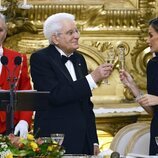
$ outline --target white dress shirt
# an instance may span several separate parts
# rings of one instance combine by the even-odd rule
[[[75,70],[73,64],[69,59],[65,64],[65,65],[67,68],[74,82],[75,80],[76,82],[77,78],[75,72]],[[59,52],[61,55],[62,57],[62,55],[67,56],[62,50],[57,47],[56,48]],[[73,53],[68,56],[69,58]]]
[[[73,80],[74,81],[78,80],[77,79],[75,71],[73,64],[69,59],[65,64],[65,65],[67,68]],[[97,86],[91,75],[92,74],[88,74],[86,77],[87,80],[91,90],[97,87]],[[59,48],[55,46],[57,50],[58,50],[62,57],[62,55],[69,57],[73,54],[73,53],[68,56]]]

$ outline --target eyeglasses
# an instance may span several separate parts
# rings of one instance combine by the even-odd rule
[[[79,36],[80,34],[80,33],[78,29],[73,29],[75,30],[70,30],[64,33],[60,32],[57,32],[57,35],[65,34],[69,36],[73,36],[76,32]]]

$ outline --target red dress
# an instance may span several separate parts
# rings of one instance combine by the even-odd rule
[[[16,56],[20,56],[22,57],[22,61],[21,65],[18,66],[16,70],[15,75],[16,76],[18,80],[17,80],[15,89],[18,90],[30,90],[32,89],[30,81],[30,77],[28,72],[28,68],[26,55],[21,54],[15,51],[4,48],[3,47],[4,52],[3,53],[4,56],[8,57],[8,64],[7,66],[10,72],[14,72],[13,71],[15,68],[14,59]],[[33,112],[31,111],[19,111],[14,113],[14,124],[16,125],[20,120],[24,120],[28,122],[28,124],[30,124],[32,119],[32,116]],[[6,90],[10,90],[9,83],[7,80],[8,76],[8,72],[6,68],[3,65],[2,67],[2,71],[0,77],[0,88]],[[6,112],[2,111],[0,111],[0,133],[4,133],[6,130]]]

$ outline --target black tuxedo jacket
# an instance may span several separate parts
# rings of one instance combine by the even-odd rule
[[[77,81],[73,81],[66,67],[61,60],[61,55],[53,45],[49,45],[49,46],[32,54],[30,60],[31,72],[32,80],[34,85],[34,89],[41,91],[50,91],[49,102],[49,107],[42,111],[37,111],[35,116],[34,129],[35,134],[39,129],[38,136],[50,136],[51,133],[64,133],[65,135],[63,146],[65,147],[66,153],[73,154],[93,154],[93,143],[98,143],[97,134],[96,135],[95,117],[93,111],[93,105],[90,99],[92,95],[89,85],[85,77],[88,74],[86,62],[82,55],[76,52],[74,53],[75,57],[75,62],[74,66],[77,78]]]

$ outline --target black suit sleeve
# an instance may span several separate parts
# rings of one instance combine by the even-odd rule
[[[50,58],[44,53],[33,53],[31,56],[30,60],[31,72],[32,80],[34,84],[34,89],[41,91],[51,91],[50,96],[50,100],[53,104],[54,105],[61,105],[69,103],[71,103],[83,100],[86,98],[91,97],[92,95],[89,85],[85,77],[85,76],[82,78],[76,81],[71,81],[67,80],[56,65],[52,66],[52,64]]]

